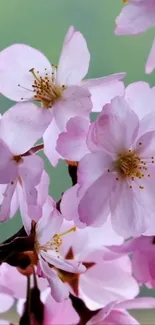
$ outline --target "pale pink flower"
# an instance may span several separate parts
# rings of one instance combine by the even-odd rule
[[[87,322],[87,325],[97,325],[95,324],[102,325],[140,325],[140,323],[133,317],[129,314],[127,310],[138,309],[151,309],[155,308],[155,299],[151,297],[143,298],[145,297],[139,297],[141,298],[137,298],[120,302],[115,301],[111,303],[110,303],[101,310]]]
[[[145,67],[145,72],[148,74],[152,73],[155,68],[155,39],[154,39],[151,50],[150,51]]]
[[[60,277],[68,287],[71,293],[81,298],[85,303],[89,309],[94,310],[102,307],[114,300],[118,300],[131,299],[137,295],[139,291],[138,284],[132,276],[131,262],[127,255],[123,257],[104,246],[105,243],[108,243],[108,234],[110,237],[110,230],[104,237],[99,228],[94,228],[88,227],[84,229],[76,229],[75,233],[71,232],[63,238],[63,244],[60,248],[60,254],[69,260],[74,257],[79,262],[86,266],[86,272],[79,274],[70,274],[69,271],[63,272],[58,268],[58,273]],[[62,222],[61,231],[64,231],[72,226],[73,222]],[[110,241],[121,242],[121,239],[116,236]],[[108,231],[108,226],[104,229]]]
[[[58,67],[52,65],[46,57],[39,51],[27,45],[21,44],[14,44],[0,52],[0,74],[2,82],[0,82],[0,89],[1,93],[13,100],[18,101],[38,100],[43,106],[44,116],[51,114],[51,120],[52,120],[53,115],[59,128],[64,129],[67,120],[71,117],[81,114],[87,116],[91,110],[92,106],[90,98],[90,92],[85,88],[80,87],[80,83],[82,79],[88,71],[90,56],[85,39],[80,32],[75,31],[73,27],[70,27],[65,38],[60,57]],[[22,116],[22,112],[19,112],[19,116]],[[52,111],[47,109],[52,107]]]
[[[127,3],[122,10],[120,14],[116,19],[116,26],[115,33],[119,35],[132,35],[142,33],[146,31],[148,29],[154,26],[155,26],[155,1],[153,0],[128,0]]]
[[[80,263],[75,259],[70,260],[66,260],[60,253],[60,247],[63,246],[63,239],[70,231],[74,231],[75,227],[66,231],[67,232],[60,233],[60,229],[63,221],[62,215],[55,209],[53,209],[53,201],[52,203],[49,198],[47,202],[43,207],[43,213],[42,217],[36,225],[35,246],[35,252],[37,253],[39,260],[39,264],[43,272],[44,276],[48,279],[51,289],[51,293],[53,297],[57,302],[62,301],[68,297],[69,293],[66,287],[58,276],[55,268],[72,273],[77,273],[85,272],[86,268]],[[50,268],[49,263],[51,266]]]
[[[155,149],[155,131],[147,132],[146,128],[142,135],[142,129],[139,137],[138,133],[141,127],[138,117],[128,106],[123,98],[115,98],[111,103],[105,106],[97,121],[92,124],[88,137],[87,144],[92,153],[88,154],[80,161],[78,169],[78,182],[80,186],[78,193],[81,197],[79,208],[80,220],[88,225],[96,225],[106,221],[110,209],[112,224],[115,230],[121,235],[125,237],[141,235],[150,226],[154,219],[155,199],[154,201],[155,179],[154,159]]]

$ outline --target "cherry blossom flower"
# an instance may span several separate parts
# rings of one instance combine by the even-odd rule
[[[27,45],[21,44],[14,44],[0,52],[0,92],[7,97],[13,100],[23,102],[33,100],[40,102],[43,108],[38,109],[38,113],[29,126],[32,129],[37,127],[40,131],[40,125],[47,123],[49,126],[44,136],[45,153],[53,165],[57,164],[59,156],[55,150],[56,144],[56,140],[60,132],[65,130],[66,124],[71,117],[78,116],[88,117],[93,105],[95,111],[100,111],[103,104],[108,102],[117,95],[123,95],[124,89],[124,84],[120,81],[125,75],[124,73],[116,74],[103,78],[86,80],[81,82],[83,78],[87,73],[89,66],[90,56],[85,39],[81,33],[77,31],[71,25],[65,37],[58,65],[52,65],[46,57],[39,51]],[[25,115],[21,109],[18,113],[19,118],[25,119]],[[29,116],[31,108],[28,106],[27,116]],[[27,132],[30,132],[28,127]]]
[[[116,19],[116,24],[117,26],[115,30],[115,33],[119,35],[132,35],[142,33],[146,31],[148,29],[154,26],[155,26],[155,1],[153,0],[128,0],[127,3],[122,10],[120,14]]]
[[[68,235],[63,237],[63,244],[60,248],[60,253],[69,261],[74,258],[86,266],[86,272],[79,274],[71,274],[68,270],[63,271],[58,267],[58,273],[63,282],[66,284],[72,294],[82,299],[90,310],[95,310],[104,306],[111,301],[119,299],[120,300],[129,299],[134,297],[138,294],[139,290],[137,283],[132,276],[132,272],[130,260],[127,256],[123,257],[113,252],[103,245],[108,242],[108,235],[110,235],[110,225],[109,227],[109,231],[104,237],[99,228],[94,228],[88,227],[84,229],[75,229],[77,231],[68,233]],[[73,222],[63,222],[61,229],[62,232],[73,226]],[[110,239],[111,241],[120,242],[122,239],[116,236]],[[104,228],[108,231],[108,226]]]
[[[104,325],[110,324],[117,325],[117,324],[122,325],[126,324],[129,325],[140,325],[140,323],[127,312],[127,310],[136,309],[151,309],[155,307],[155,299],[151,297],[146,298],[142,297],[141,298],[137,298],[120,302],[114,301],[116,302],[109,303],[87,322],[87,325],[97,325],[95,324]]]
[[[88,71],[90,56],[85,39],[80,32],[75,31],[73,27],[70,27],[65,38],[58,66],[52,65],[46,57],[39,51],[27,45],[21,44],[15,44],[3,50],[0,54],[0,74],[2,82],[0,85],[0,91],[6,96],[15,101],[25,101],[34,100],[38,101],[42,104],[45,117],[50,114],[50,120],[54,116],[57,124],[60,129],[64,129],[67,120],[71,117],[81,114],[87,116],[91,110],[92,106],[90,98],[90,92],[85,88],[80,87],[80,83],[82,79]],[[21,115],[22,111],[18,114]],[[52,109],[47,110],[52,107]]]
[[[154,220],[154,213],[155,203],[153,195],[155,186],[154,177],[155,173],[154,166],[154,150],[155,132],[145,130],[143,135],[137,133],[140,129],[140,125],[138,117],[128,106],[123,98],[115,98],[111,103],[105,106],[97,121],[92,124],[88,136],[87,145],[92,152],[88,154],[80,161],[78,169],[78,183],[81,185],[78,193],[81,199],[78,207],[80,216],[80,220],[88,225],[95,225],[103,223],[106,221],[109,211],[111,212],[112,225],[119,234],[125,237],[142,235]]]
[[[69,293],[66,287],[58,276],[55,268],[72,273],[78,273],[85,272],[86,269],[85,266],[75,259],[69,261],[64,258],[60,253],[60,247],[63,246],[63,239],[69,232],[75,231],[75,227],[72,228],[62,233],[59,233],[61,225],[62,225],[63,219],[62,215],[55,209],[53,209],[53,201],[51,204],[50,199],[44,204],[42,217],[36,225],[35,246],[35,252],[39,259],[39,264],[45,276],[48,280],[51,288],[51,293],[53,297],[57,302],[62,301],[68,297]]]

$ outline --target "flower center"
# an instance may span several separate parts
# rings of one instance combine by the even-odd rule
[[[55,234],[52,239],[52,240],[47,243],[44,245],[43,246],[38,243],[38,241],[36,241],[35,246],[35,251],[39,251],[42,250],[46,251],[49,250],[53,250],[57,253],[59,253],[59,249],[62,244],[62,238],[60,238],[67,234],[71,232],[76,231],[76,227],[74,227],[64,232],[59,234]]]
[[[148,171],[148,170],[152,166],[150,165],[155,163],[155,159],[154,157],[142,158],[144,159],[139,158],[139,157],[135,151],[128,150],[130,151],[119,154],[116,160],[114,161],[112,169],[108,169],[108,172],[115,172],[117,173],[116,178],[117,181],[124,179],[128,179],[129,181],[133,181],[137,178],[140,180],[145,177],[151,177],[151,175]],[[144,189],[143,183],[142,185],[138,185],[140,189]],[[132,187],[131,182],[129,186],[131,189]],[[142,144],[140,141],[139,145],[141,146]]]
[[[39,75],[39,71],[35,72],[35,69],[33,68],[29,70],[32,74],[34,77],[34,82],[32,86],[35,94],[34,97],[35,100],[41,102],[43,106],[44,107],[48,108],[52,107],[52,106],[56,100],[60,98],[65,87],[64,85],[60,86],[56,85],[55,82],[56,70],[56,66],[52,66],[53,68],[53,70],[52,75],[50,75],[46,72],[44,77],[40,76]]]
[[[141,170],[142,166],[145,167],[145,165],[147,164],[140,160],[140,159],[136,154],[135,152],[130,151],[126,153],[124,153],[119,155],[118,158],[115,163],[115,167],[121,177],[122,176],[123,178],[130,177],[128,178],[135,177],[141,178],[144,176]]]

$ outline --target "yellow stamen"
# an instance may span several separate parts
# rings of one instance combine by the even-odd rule
[[[42,106],[46,108],[51,108],[55,101],[61,97],[62,93],[66,88],[65,85],[59,86],[58,87],[55,83],[55,79],[56,75],[55,73],[56,71],[51,74],[45,73],[45,76],[43,77],[39,75],[39,71],[35,72],[35,69],[33,68],[28,71],[31,72],[35,80],[32,86],[34,94],[34,99],[37,101],[41,102]],[[56,68],[53,64],[53,69],[57,70],[56,69]]]
[[[28,71],[31,72],[35,79],[39,81],[40,83],[40,80],[36,74],[34,70],[34,68],[32,68]]]
[[[59,234],[59,236],[63,236],[74,231],[76,231],[76,227],[72,227],[72,228],[64,232]]]

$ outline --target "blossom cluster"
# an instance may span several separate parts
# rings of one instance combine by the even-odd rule
[[[94,79],[84,79],[88,71],[90,59],[90,55],[85,38],[81,33],[71,26],[68,30],[63,43],[58,65],[53,64],[38,50],[23,44],[13,44],[0,52],[0,93],[16,103],[0,117],[0,223],[5,222],[14,216],[19,209],[23,225],[19,232],[0,245],[0,312],[7,312],[15,302],[20,325],[81,324],[91,325],[96,324],[130,325],[139,324],[127,310],[134,309],[155,308],[155,297],[139,297],[141,286],[145,285],[149,288],[155,288],[155,201],[154,197],[155,187],[155,88],[143,81],[134,82],[125,87],[123,80],[125,73],[123,72]],[[155,25],[155,0],[129,0],[116,20],[116,34],[138,34]],[[52,166],[56,167],[60,159],[67,167],[72,183],[56,203],[49,193],[50,178],[44,166],[43,155],[47,157]],[[146,64],[146,73],[152,72],[155,66],[155,45],[153,47]],[[91,112],[97,113],[95,121],[91,120]],[[11,324],[6,320],[0,320],[0,324]]]

